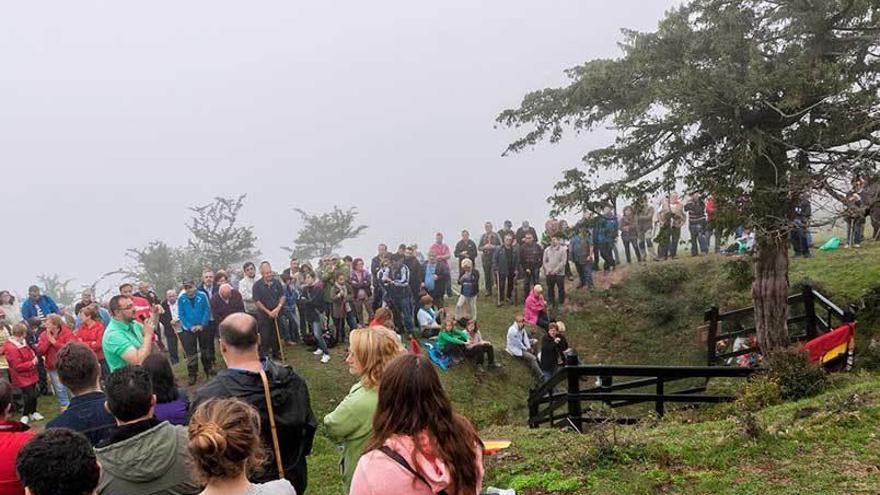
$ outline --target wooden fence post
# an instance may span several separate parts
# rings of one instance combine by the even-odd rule
[[[578,432],[582,432],[583,426],[581,400],[575,396],[580,392],[580,375],[576,373],[570,368],[563,368],[567,374],[567,387],[568,417],[571,422],[576,428]]]
[[[662,418],[665,412],[665,403],[663,399],[664,391],[664,384],[663,377],[659,377],[656,386],[656,394],[659,396],[655,403],[655,409],[658,416]]]
[[[709,322],[707,333],[707,365],[712,366],[716,364],[716,339],[718,334],[719,324],[719,309],[717,306],[713,306],[705,312],[704,321]]]
[[[805,316],[805,328],[808,341],[818,337],[817,326],[817,320],[816,315],[815,300],[812,287],[809,285],[804,285],[802,291]]]

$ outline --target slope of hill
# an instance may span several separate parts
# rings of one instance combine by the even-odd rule
[[[725,493],[722,488],[739,479],[739,490],[728,493],[753,493],[751,486],[762,487],[784,467],[790,480],[796,480],[799,467],[783,460],[797,442],[804,442],[805,460],[825,460],[849,445],[850,434],[835,439],[842,416],[817,414],[805,421],[783,422],[798,405],[786,405],[761,413],[769,422],[804,432],[802,437],[778,437],[746,442],[731,434],[733,419],[692,425],[665,420],[662,427],[621,434],[635,448],[618,448],[595,456],[593,439],[553,431],[524,429],[529,375],[523,366],[503,353],[506,331],[520,307],[496,307],[492,298],[480,297],[478,312],[483,337],[494,343],[504,369],[479,376],[471,364],[463,363],[440,375],[457,409],[475,422],[490,437],[511,437],[515,444],[503,458],[488,463],[488,479],[498,486],[530,487],[529,493],[644,493]],[[749,305],[749,291],[744,286],[742,267],[729,258],[714,256],[622,267],[612,276],[617,285],[587,293],[576,292],[560,316],[568,325],[568,340],[586,363],[702,364],[705,358],[699,332],[703,311],[713,303],[725,308]],[[790,278],[793,284],[805,280],[815,283],[836,302],[857,302],[869,288],[880,285],[880,244],[871,244],[861,249],[816,254],[814,258],[794,261]],[[316,415],[320,418],[335,407],[355,381],[343,363],[345,348],[332,349],[332,362],[323,366],[304,346],[287,349],[287,360],[308,382]],[[319,430],[314,451],[309,460],[310,493],[321,495],[342,493],[338,467],[338,450]],[[870,376],[850,385],[853,393],[864,390],[867,398],[854,417],[871,420],[880,417],[874,406],[874,395],[880,396],[880,379]],[[875,327],[867,320],[860,325],[860,344],[866,344]],[[870,426],[856,430],[867,436],[851,445],[858,450],[877,443],[867,437]],[[41,412],[58,413],[54,397],[41,398]],[[857,458],[859,468],[879,465],[867,454]],[[831,395],[809,401],[804,407],[833,401]],[[598,285],[608,286],[603,274],[595,274]],[[828,480],[838,479],[836,470],[828,469]],[[176,369],[180,376],[186,376],[182,365]],[[836,445],[820,448],[827,441]],[[865,472],[866,480],[876,475]],[[703,490],[686,488],[691,484]]]

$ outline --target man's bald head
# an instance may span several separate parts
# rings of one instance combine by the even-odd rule
[[[255,351],[259,343],[259,336],[257,328],[257,322],[254,317],[246,313],[235,313],[228,316],[220,323],[219,328],[220,340],[227,346],[239,352]]]
[[[224,299],[229,299],[232,293],[232,287],[229,283],[225,283],[219,287],[219,295]]]

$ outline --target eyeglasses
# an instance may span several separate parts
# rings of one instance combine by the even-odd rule
[[[134,308],[133,304],[132,306],[123,307],[119,307],[119,310],[122,311],[135,309]]]

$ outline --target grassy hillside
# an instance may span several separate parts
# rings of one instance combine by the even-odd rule
[[[520,307],[495,307],[494,299],[480,298],[478,314],[484,338],[494,342],[504,369],[479,376],[468,362],[441,373],[443,382],[458,410],[473,420],[490,437],[512,437],[515,443],[505,457],[488,463],[488,479],[497,486],[534,486],[528,493],[623,493],[751,493],[751,485],[775,477],[779,469],[788,469],[785,479],[797,480],[797,468],[784,460],[796,442],[805,442],[806,460],[825,460],[849,442],[839,442],[822,450],[827,425],[835,426],[839,418],[821,416],[789,425],[797,431],[816,423],[817,432],[805,433],[803,438],[775,437],[748,443],[728,434],[732,420],[725,419],[693,426],[671,423],[659,429],[620,433],[630,442],[635,442],[635,451],[615,450],[610,459],[593,454],[594,442],[583,437],[547,430],[524,430],[529,375],[522,365],[502,352],[506,331]],[[749,304],[749,293],[730,258],[709,257],[623,267],[612,275],[614,286],[599,273],[595,278],[602,289],[574,294],[561,317],[568,325],[568,341],[579,351],[582,361],[593,363],[703,364],[705,358],[699,330],[704,310],[714,303],[728,309]],[[812,259],[793,261],[791,282],[813,281],[837,302],[858,301],[869,287],[880,285],[880,244],[860,249],[818,254]],[[323,366],[306,348],[287,349],[287,361],[304,376],[310,387],[313,407],[319,418],[334,408],[354,382],[343,362],[344,348],[332,349],[332,362]],[[310,461],[310,494],[341,494],[337,449],[320,431]],[[797,406],[787,405],[761,413],[778,424]],[[872,377],[852,386],[854,390],[880,394],[880,380]],[[872,419],[880,415],[870,400],[859,417]],[[53,413],[54,398],[41,398],[41,411]],[[733,479],[740,479],[739,491],[722,491]],[[861,326],[862,335],[874,331],[870,321]],[[873,458],[867,453],[856,461],[867,464]],[[829,396],[809,402],[819,404],[832,400]],[[829,466],[828,477],[834,480],[835,470]],[[182,366],[178,367],[179,376],[186,376]],[[819,490],[815,493],[850,493]]]

